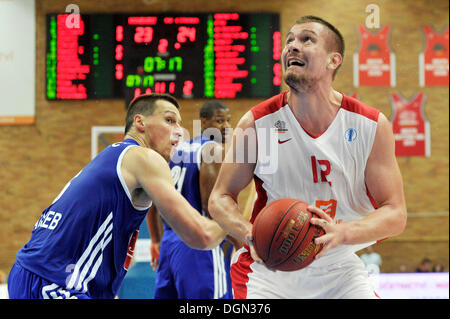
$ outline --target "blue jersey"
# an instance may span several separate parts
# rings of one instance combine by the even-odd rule
[[[136,207],[132,204],[131,196],[121,173],[121,165],[123,157],[127,150],[138,145],[136,141],[128,139],[109,146],[99,154],[73,178],[66,185],[50,206],[44,210],[32,232],[31,239],[17,252],[17,261],[22,267],[46,280],[69,290],[79,291],[92,298],[114,298],[124,278],[131,257],[128,250],[132,253],[138,230],[150,207]]]
[[[168,224],[164,222],[164,233],[161,241],[159,265],[156,280],[155,299],[232,299],[231,280],[229,273],[229,256],[225,259],[221,245],[211,250],[200,250],[192,249],[184,243]],[[200,214],[205,215],[202,209],[202,202],[199,185],[200,181],[201,150],[208,143],[217,143],[205,137],[200,136],[181,144],[169,163],[176,188]]]
[[[217,143],[209,139],[201,136],[200,136],[183,143],[179,146],[177,153],[172,158],[169,164],[176,189],[187,199],[191,206],[204,215],[206,214],[202,210],[202,204],[200,190],[199,186],[200,180],[201,152],[202,148],[208,143]],[[164,230],[170,229],[170,226],[164,222]]]

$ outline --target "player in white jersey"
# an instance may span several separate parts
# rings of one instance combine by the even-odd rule
[[[395,157],[393,133],[389,121],[381,112],[333,89],[332,82],[344,56],[344,40],[337,29],[321,18],[309,16],[298,19],[288,33],[282,56],[285,82],[290,89],[254,107],[242,117],[237,127],[209,201],[209,212],[227,233],[247,243],[232,259],[231,274],[235,298],[375,298],[376,296],[363,263],[354,252],[377,241],[400,234],[406,226],[406,208],[401,174]],[[270,202],[282,198],[297,198],[310,204],[309,210],[320,216],[310,221],[326,230],[325,234],[314,241],[325,245],[312,264],[301,270],[290,272],[274,271],[267,268],[257,254],[252,244],[252,223],[261,209]],[[258,196],[249,222],[241,216],[237,202],[238,194],[254,179]],[[244,139],[248,148],[241,148]]]

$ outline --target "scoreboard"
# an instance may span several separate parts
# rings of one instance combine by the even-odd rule
[[[50,100],[123,98],[128,102],[134,97],[144,93],[167,93],[179,98],[265,98],[279,93],[281,81],[280,54],[281,50],[279,14],[267,13],[209,13],[193,14],[166,13],[162,14],[89,14],[77,15],[74,20],[74,14],[47,14],[46,74],[46,97]]]

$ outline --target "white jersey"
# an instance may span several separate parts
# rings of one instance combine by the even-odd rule
[[[287,103],[287,92],[284,92],[252,108],[258,139],[258,158],[254,173],[258,196],[252,216],[252,222],[263,207],[273,201],[283,198],[295,198],[322,209],[331,216],[336,223],[346,222],[359,219],[372,212],[376,206],[365,184],[365,167],[372,148],[375,136],[379,111],[355,99],[344,95],[341,106],[332,122],[325,132],[318,136],[312,136],[302,128]],[[342,256],[342,250],[347,249],[353,252],[371,244],[362,245],[346,245],[330,250],[325,256],[338,253]],[[270,159],[269,164],[261,162],[266,158]],[[275,129],[272,134],[268,134],[269,129]],[[270,143],[269,139],[275,139],[278,141]],[[273,148],[268,148],[269,143]]]
[[[252,108],[257,134],[258,156],[254,173],[257,195],[252,214],[251,223],[266,205],[276,200],[284,198],[295,198],[320,208],[330,215],[336,223],[342,223],[362,218],[373,211],[377,206],[365,184],[365,170],[367,161],[373,145],[378,121],[379,111],[352,98],[344,95],[341,105],[333,121],[324,133],[318,136],[312,136],[301,127],[287,103],[287,92],[284,92]],[[371,244],[362,245],[342,245],[330,250],[322,257],[303,269],[291,272],[271,271],[264,266],[254,262],[246,245],[233,256],[231,274],[235,298],[375,298],[374,291],[363,263],[353,252]]]

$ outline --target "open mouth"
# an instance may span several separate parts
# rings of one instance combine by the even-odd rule
[[[290,59],[289,61],[288,59],[287,65],[288,67],[293,66],[297,66],[302,67],[306,65],[307,64],[303,61],[298,59]]]

